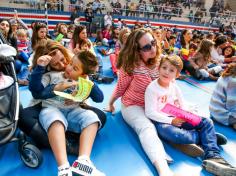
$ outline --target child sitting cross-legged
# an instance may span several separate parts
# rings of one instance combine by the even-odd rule
[[[190,121],[186,118],[182,118],[182,114],[174,115],[164,110],[168,105],[173,106],[179,109],[188,111],[187,107],[188,107],[184,100],[181,92],[175,81],[183,67],[183,63],[179,56],[173,55],[162,58],[159,67],[159,78],[150,83],[146,90],[145,95],[145,113],[147,117],[155,121],[157,130],[159,135],[164,139],[172,143],[189,144],[200,144],[204,151],[204,156],[202,164],[203,168],[209,172],[216,175],[227,176],[232,175],[236,175],[236,168],[232,166],[226,161],[222,158],[220,154],[220,150],[217,143],[216,133],[212,121],[208,118],[200,117],[196,115],[199,119],[193,119],[194,123]]]
[[[59,96],[55,96],[42,101],[42,106],[43,108],[40,113],[39,118],[40,122],[48,135],[50,145],[58,164],[58,176],[73,176],[71,174],[89,176],[104,176],[106,175],[96,169],[90,159],[90,155],[97,132],[101,125],[101,123],[97,115],[93,111],[84,109],[80,105],[80,103]],[[78,90],[78,78],[81,77],[88,80],[88,74],[95,72],[98,65],[98,62],[94,54],[89,51],[82,51],[74,56],[71,63],[66,66],[65,72],[51,71],[43,75],[42,82],[44,86],[55,84],[54,91],[64,91],[73,93],[73,92]],[[67,130],[77,133],[81,133],[79,143],[78,159],[74,161],[71,167],[67,159],[65,133],[66,129]],[[50,54],[42,56],[37,59],[37,63],[39,66],[46,67],[51,59]],[[89,95],[90,97],[94,96],[103,96],[102,91],[94,83],[92,89]]]

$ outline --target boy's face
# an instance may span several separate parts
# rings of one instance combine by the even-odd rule
[[[169,62],[170,61],[165,61],[159,68],[159,79],[163,84],[164,85],[168,86],[170,82],[176,78],[179,74],[179,73],[176,67]]]
[[[72,62],[71,64],[67,65],[66,69],[65,70],[65,77],[73,80],[77,81],[79,77],[83,77],[84,76],[83,71],[82,62],[80,61],[81,60],[75,57],[73,57]]]

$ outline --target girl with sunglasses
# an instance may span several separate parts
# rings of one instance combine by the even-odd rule
[[[122,104],[121,111],[124,121],[133,128],[139,137],[141,143],[144,150],[155,167],[158,172],[160,176],[169,176],[173,174],[169,167],[168,167],[166,154],[163,146],[157,134],[155,127],[151,121],[146,117],[144,110],[144,95],[146,88],[152,80],[156,79],[158,75],[157,69],[159,57],[161,52],[152,32],[149,30],[142,28],[133,31],[128,37],[125,47],[122,48],[119,55],[117,67],[119,70],[119,75],[118,79],[117,84],[110,99],[108,107],[107,106],[106,111],[111,112],[115,111],[114,103],[120,96]]]

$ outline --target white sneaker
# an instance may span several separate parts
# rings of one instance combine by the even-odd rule
[[[76,159],[71,167],[71,171],[72,169],[73,176],[105,176],[105,174],[98,170],[96,168],[88,157],[84,156],[80,156],[77,160]]]
[[[62,169],[58,171],[58,176],[72,176],[71,168],[70,167],[68,168]]]

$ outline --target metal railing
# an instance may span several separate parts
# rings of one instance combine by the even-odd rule
[[[195,9],[195,12],[191,15],[183,13],[182,7],[172,7],[160,5],[153,5],[153,11],[141,10],[133,10],[122,8],[111,8],[113,7],[106,8],[102,2],[101,6],[101,10],[105,13],[112,10],[114,15],[128,16],[135,17],[141,17],[149,19],[166,19],[170,20],[173,16],[177,20],[183,21],[183,18],[185,18],[185,22],[189,18],[189,22],[206,24],[217,25],[224,23],[236,22],[236,12],[227,12],[223,13],[213,12],[208,12]],[[62,11],[69,12],[73,11],[76,7],[82,13],[85,9],[85,5],[69,4],[61,3],[61,1],[58,3],[51,3],[47,1],[46,2],[37,0],[10,0],[8,4],[1,3],[0,6],[8,7],[21,8],[39,9],[47,11],[45,14],[49,11]],[[151,4],[146,4],[147,6]]]

